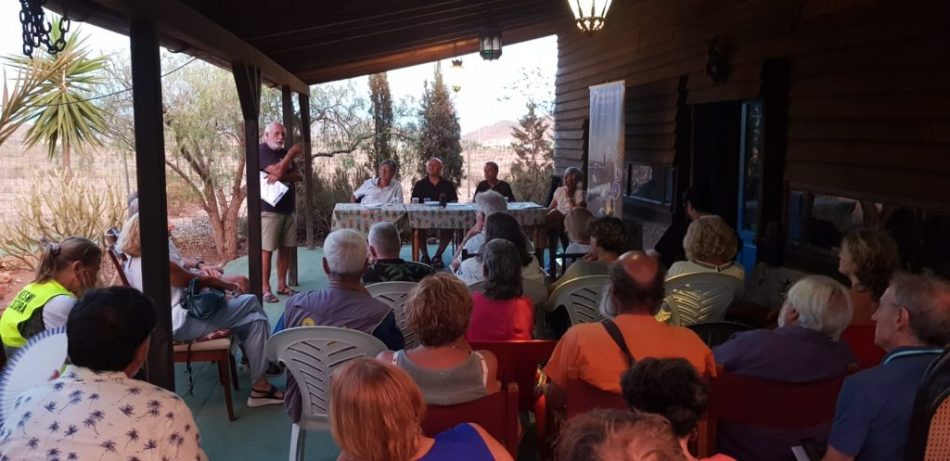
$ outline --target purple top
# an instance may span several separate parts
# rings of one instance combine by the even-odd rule
[[[475,428],[469,424],[464,423],[435,435],[435,443],[425,455],[421,457],[418,461],[493,461],[494,458],[484,440]]]
[[[833,340],[826,335],[800,326],[791,326],[768,330],[759,330],[737,333],[728,341],[713,349],[716,363],[722,365],[726,371],[741,375],[783,382],[802,383],[811,382],[839,377],[846,373],[848,365],[857,361],[847,344]],[[725,422],[719,425],[717,448],[721,453],[743,460],[794,460],[790,447],[800,444],[800,440],[811,438],[823,445],[828,439],[830,423],[799,431],[791,431],[747,426]]]

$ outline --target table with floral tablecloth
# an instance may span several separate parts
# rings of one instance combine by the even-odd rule
[[[404,228],[407,217],[406,206],[402,204],[389,204],[378,206],[364,205],[352,203],[337,203],[333,211],[331,229],[336,230],[344,228],[354,229],[366,235],[373,224],[384,221],[392,223],[399,229]]]

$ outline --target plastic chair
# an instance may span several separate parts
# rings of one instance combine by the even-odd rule
[[[874,325],[851,325],[842,332],[840,339],[850,346],[851,349],[858,361],[858,369],[860,370],[879,365],[886,352],[874,343]]]
[[[946,349],[928,368],[918,388],[911,420],[911,427],[907,444],[904,451],[906,461],[934,461],[950,459],[950,397],[950,349]]]
[[[418,345],[418,341],[414,333],[408,326],[406,304],[409,292],[416,286],[416,283],[399,281],[393,281],[391,282],[382,282],[366,286],[366,289],[371,296],[378,300],[383,302],[391,307],[395,314],[397,324],[403,335],[405,342],[405,349],[408,350]]]
[[[329,414],[330,404],[329,385],[332,372],[338,367],[351,360],[364,357],[374,358],[377,354],[387,349],[379,339],[360,331],[328,326],[311,326],[285,329],[271,337],[266,344],[266,353],[269,360],[284,364],[298,384],[300,390],[301,406],[301,417],[299,422],[293,424],[290,441],[289,460],[304,460],[304,442],[306,438],[306,431],[329,429]]]
[[[565,400],[566,406],[565,412],[568,419],[580,414],[599,408],[612,409],[627,409],[629,408],[621,394],[605,391],[595,387],[584,381],[577,379],[568,378],[567,383],[566,396]]]
[[[710,398],[708,406],[708,449],[707,453],[715,453],[715,446],[719,421],[728,421],[750,426],[791,430],[809,428],[833,420],[837,398],[845,376],[844,371],[839,378],[809,383],[788,383],[741,376],[727,372],[720,366],[717,371],[717,375],[710,383]]]
[[[552,311],[561,306],[565,307],[572,325],[591,322],[599,322],[604,318],[600,308],[604,287],[610,282],[606,275],[594,275],[581,277],[568,281],[559,286],[549,297],[552,301],[550,305]]]
[[[422,426],[423,431],[426,435],[431,437],[445,430],[450,429],[462,423],[475,423],[481,426],[490,434],[505,446],[513,458],[517,458],[519,439],[518,398],[519,392],[517,383],[510,383],[500,391],[474,401],[456,405],[442,406],[429,405]]]
[[[721,273],[713,272],[702,272],[678,275],[665,280],[665,287],[666,295],[664,301],[670,309],[677,311],[679,324],[685,326],[701,323],[722,321],[729,306],[741,297],[744,287],[743,281],[735,277]]]
[[[536,371],[539,364],[548,360],[557,343],[553,340],[536,339],[538,340],[484,341],[471,341],[470,346],[475,350],[489,350],[497,357],[500,378],[503,383],[516,383],[520,389],[519,406],[520,411],[534,411]]]
[[[729,340],[733,334],[754,329],[750,326],[742,323],[723,321],[721,322],[710,322],[695,324],[687,327],[692,330],[711,348],[719,345]]]

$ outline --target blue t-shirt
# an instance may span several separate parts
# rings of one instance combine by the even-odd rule
[[[909,433],[910,421],[917,389],[927,367],[943,350],[939,348],[903,347],[889,352],[884,358],[881,365],[864,370],[846,379],[839,394],[833,426],[829,439],[829,445],[845,455],[858,457],[861,461],[886,461],[903,459],[903,454]]]
[[[436,435],[434,444],[431,448],[419,461],[493,461],[494,459],[488,447],[476,429],[468,423],[463,423],[451,429],[442,432]]]

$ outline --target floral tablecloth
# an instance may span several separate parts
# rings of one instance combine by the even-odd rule
[[[404,228],[407,219],[406,206],[399,204],[389,204],[381,206],[371,206],[349,203],[338,203],[333,210],[331,228],[333,230],[344,228],[354,229],[364,234],[368,234],[370,228],[374,223],[385,221],[392,223],[399,229]]]
[[[444,208],[435,205],[417,204],[405,204],[409,225],[414,229],[467,229],[475,224],[475,206],[471,203],[450,203]],[[547,209],[531,202],[514,202],[508,204],[508,213],[515,217],[522,227],[531,227],[543,224]]]

